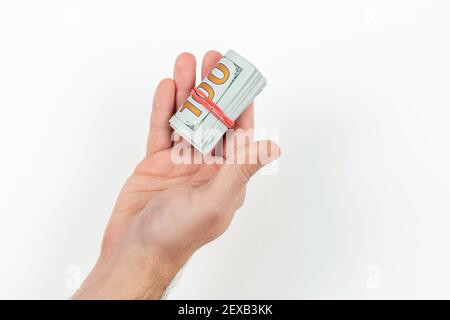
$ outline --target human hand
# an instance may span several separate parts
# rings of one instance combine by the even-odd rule
[[[104,235],[100,256],[95,266],[74,298],[85,299],[110,299],[160,298],[170,282],[183,265],[197,249],[221,235],[229,225],[236,210],[244,203],[246,183],[262,166],[277,158],[280,152],[277,145],[270,141],[246,141],[239,143],[234,135],[228,136],[226,143],[232,146],[222,158],[215,154],[210,158],[217,161],[205,163],[176,164],[173,159],[174,145],[169,120],[175,111],[189,96],[191,88],[195,86],[196,72],[195,56],[184,52],[176,59],[173,79],[165,79],[160,82],[154,96],[146,156],[138,165],[123,187],[120,193]],[[254,121],[253,105],[250,105],[236,121],[236,129],[247,131],[252,130]],[[202,79],[206,76],[222,56],[217,51],[209,51],[204,57],[202,64]],[[239,163],[237,154],[245,154],[243,163]],[[191,153],[199,153],[192,148]],[[253,163],[250,159],[258,160]]]

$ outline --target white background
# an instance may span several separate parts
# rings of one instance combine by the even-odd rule
[[[199,251],[189,262],[169,293],[168,298],[450,298],[450,200],[450,125],[449,1],[213,1],[0,1],[0,298],[68,298],[96,260],[102,233],[121,185],[144,154],[151,97],[160,78],[171,76],[173,59],[182,51],[190,51],[200,58],[209,49],[233,49],[254,63],[270,82],[256,102],[257,128],[279,130],[282,155],[276,176],[256,176],[249,187],[247,201],[224,236]]]

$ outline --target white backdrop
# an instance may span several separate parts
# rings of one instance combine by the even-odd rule
[[[29,1],[0,1],[0,251],[0,298],[68,298],[95,262],[104,228],[121,185],[144,153],[151,97],[160,78],[171,76],[173,61],[178,53],[189,50],[199,58],[210,48],[224,52],[230,47],[254,63],[268,79],[269,85],[256,100],[256,128],[279,129],[282,154],[277,175],[255,177],[249,188],[247,201],[224,236],[199,251],[190,261],[170,291],[167,298],[450,298],[450,231],[450,144],[450,62],[448,1],[388,1],[366,0],[344,1],[76,1]]]

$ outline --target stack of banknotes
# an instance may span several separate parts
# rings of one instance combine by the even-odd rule
[[[206,76],[196,89],[202,96],[206,97],[218,107],[229,120],[235,121],[265,86],[267,81],[258,70],[248,61],[230,49],[219,61],[208,76]],[[199,96],[193,93],[189,97],[172,117],[170,120],[170,126],[179,134],[198,150],[205,155],[211,152],[224,134],[232,125],[220,117],[220,113],[214,112],[201,103]]]

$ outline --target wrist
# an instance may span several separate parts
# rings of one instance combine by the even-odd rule
[[[114,248],[110,248],[103,250],[95,266],[80,288],[74,296],[75,299],[160,299],[164,294],[166,289],[170,283],[184,264],[177,261],[168,260],[164,255],[160,253],[159,249],[153,248],[144,253],[138,248],[130,246],[119,246]]]

